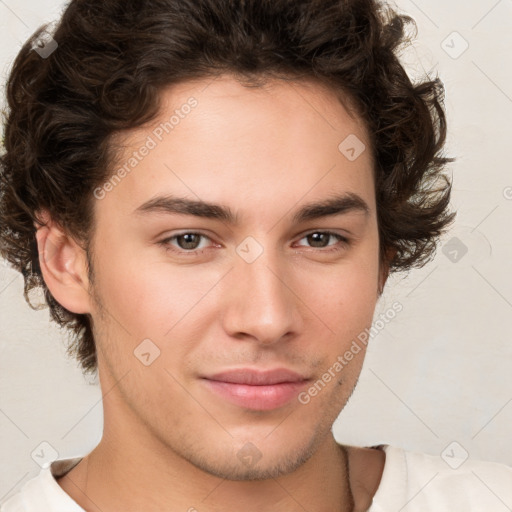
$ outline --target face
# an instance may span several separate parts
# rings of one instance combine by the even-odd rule
[[[351,117],[332,92],[317,84],[270,82],[263,88],[246,88],[227,75],[217,79],[183,83],[162,93],[162,107],[158,120],[123,137],[124,150],[114,170],[125,169],[95,193],[94,274],[91,309],[98,352],[99,374],[104,392],[110,390],[104,402],[105,435],[113,439],[136,434],[138,446],[158,446],[161,453],[176,454],[212,475],[233,479],[263,478],[294,470],[322,444],[356,384],[364,356],[364,349],[338,372],[331,369],[360,333],[371,325],[381,276],[371,151],[361,151],[361,142],[370,147],[363,122]],[[339,145],[350,136],[356,154]]]

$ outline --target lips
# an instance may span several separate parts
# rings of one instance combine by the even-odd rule
[[[202,378],[208,390],[216,396],[241,408],[258,411],[267,411],[279,408],[290,403],[307,384],[311,380],[298,373],[284,368],[267,371],[246,368],[244,369],[235,369],[214,374],[214,375]]]
[[[240,384],[256,386],[261,386],[278,384],[290,382],[298,382],[308,380],[307,378],[293,371],[286,369],[277,369],[268,371],[264,371],[252,369],[235,369],[218,373],[206,378],[210,380],[235,384]]]

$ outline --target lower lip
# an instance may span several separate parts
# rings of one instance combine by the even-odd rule
[[[305,387],[308,381],[290,382],[271,385],[247,385],[230,383],[205,379],[205,381],[211,390],[228,401],[236,405],[247,409],[256,410],[272,410],[281,407],[296,398],[301,389]]]

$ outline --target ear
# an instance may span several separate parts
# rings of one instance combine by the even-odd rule
[[[390,264],[397,252],[397,249],[393,248],[388,248],[385,253],[385,261],[380,263],[379,280],[378,296],[382,294],[383,290],[389,276],[390,268]]]
[[[39,224],[35,222],[37,243],[39,258],[39,263],[44,280],[52,295],[58,303],[71,312],[79,314],[89,313],[91,300],[89,290],[89,283],[87,275],[87,260],[85,252],[51,217],[45,209],[37,213],[38,220],[43,221]]]

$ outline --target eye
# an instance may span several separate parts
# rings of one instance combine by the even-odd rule
[[[337,233],[329,231],[317,231],[310,233],[300,240],[307,240],[311,244],[313,248],[318,248],[331,247],[333,248],[323,252],[338,251],[350,245],[350,241],[345,237]],[[335,243],[333,244],[329,244],[329,241],[333,239],[333,238],[338,241],[339,246]]]
[[[188,255],[193,256],[202,254],[210,245],[201,244],[204,241],[211,241],[210,237],[198,232],[183,232],[161,240],[158,244],[162,246],[166,249],[179,255]],[[350,245],[349,239],[337,233],[329,231],[313,231],[299,240],[307,240],[312,249],[320,249],[321,253],[341,251]]]
[[[157,243],[174,252],[182,254],[184,253],[197,254],[201,253],[205,247],[200,247],[202,239],[210,240],[211,239],[202,233],[192,232],[185,232],[164,239]],[[176,241],[176,245],[172,244]]]

